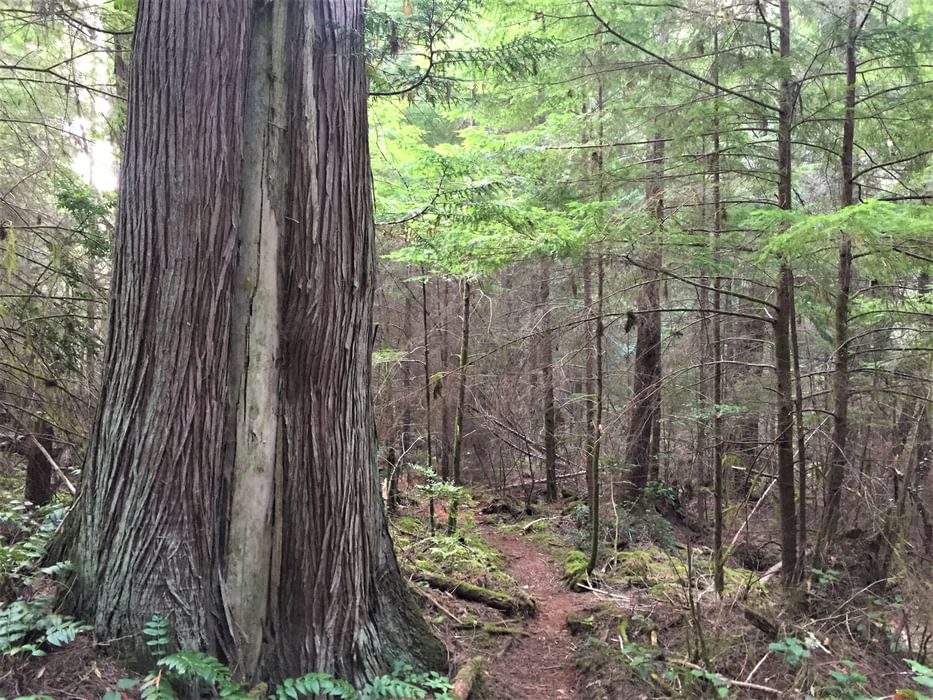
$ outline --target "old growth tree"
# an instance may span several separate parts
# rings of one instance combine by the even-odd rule
[[[75,604],[103,639],[133,639],[153,612],[168,615],[179,644],[216,653],[249,679],[324,670],[361,682],[396,658],[427,666],[440,663],[439,648],[409,600],[388,537],[375,475],[375,443],[369,390],[373,285],[373,230],[362,34],[362,0],[258,3],[246,0],[140,1],[129,78],[129,98],[102,401],[92,432],[83,487],[68,547],[76,566]]]

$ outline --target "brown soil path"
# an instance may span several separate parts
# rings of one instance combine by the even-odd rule
[[[516,636],[497,658],[490,659],[487,666],[490,700],[584,700],[577,690],[573,654],[575,641],[565,625],[569,613],[583,608],[593,600],[589,596],[568,591],[560,581],[560,567],[543,553],[533,541],[519,535],[511,535],[490,527],[483,527],[483,535],[489,543],[504,553],[508,572],[537,602],[537,615],[525,624],[526,636]]]

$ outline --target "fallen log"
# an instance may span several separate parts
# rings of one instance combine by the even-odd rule
[[[743,607],[743,614],[746,620],[754,627],[761,631],[771,639],[777,639],[779,631],[778,627],[774,623],[763,616],[747,607]]]
[[[461,599],[482,604],[510,615],[516,615],[524,617],[533,617],[536,613],[536,604],[532,598],[522,593],[514,597],[500,592],[438,574],[424,571],[417,571],[410,574],[411,580],[424,583],[436,589],[448,592]]]
[[[472,620],[468,620],[454,625],[454,629],[459,630],[471,630],[483,632],[490,635],[511,635],[528,636],[529,633],[521,629],[504,624],[495,623]]]
[[[450,695],[457,700],[467,700],[477,680],[480,676],[482,672],[483,660],[481,657],[474,657],[465,664],[456,675]]]

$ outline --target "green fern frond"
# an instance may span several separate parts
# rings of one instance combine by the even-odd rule
[[[245,697],[245,689],[240,684],[233,680],[230,669],[213,656],[199,651],[182,651],[164,657],[157,662],[158,666],[175,675],[184,681],[201,681],[217,688],[220,693],[221,697]]]
[[[272,696],[277,700],[286,700],[290,698],[294,700],[307,696],[323,694],[330,697],[341,698],[345,700],[360,700],[362,696],[349,682],[336,678],[329,674],[316,672],[307,674],[298,678],[285,679],[273,692]]]
[[[161,671],[156,671],[147,675],[140,687],[140,697],[144,700],[177,700],[177,695],[171,684],[163,675]]]

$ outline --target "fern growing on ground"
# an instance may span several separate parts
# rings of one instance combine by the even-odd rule
[[[213,690],[219,697],[237,700],[253,700],[259,697],[266,697],[270,700],[297,700],[304,697],[321,696],[354,700],[422,699],[432,697],[436,700],[453,700],[449,692],[452,687],[448,679],[435,672],[417,673],[409,666],[397,663],[392,673],[378,677],[362,689],[356,689],[351,683],[327,673],[313,672],[297,678],[286,678],[268,694],[262,686],[250,689],[235,680],[229,668],[213,656],[197,651],[183,650],[170,654],[166,653],[170,637],[168,619],[155,614],[146,624],[143,631],[150,649],[158,658],[155,669],[140,682],[130,679],[123,679],[118,686],[122,690],[138,687],[143,700],[173,700],[177,698],[176,687],[193,686],[198,690]],[[102,700],[119,700],[122,696],[118,691],[110,691]]]

